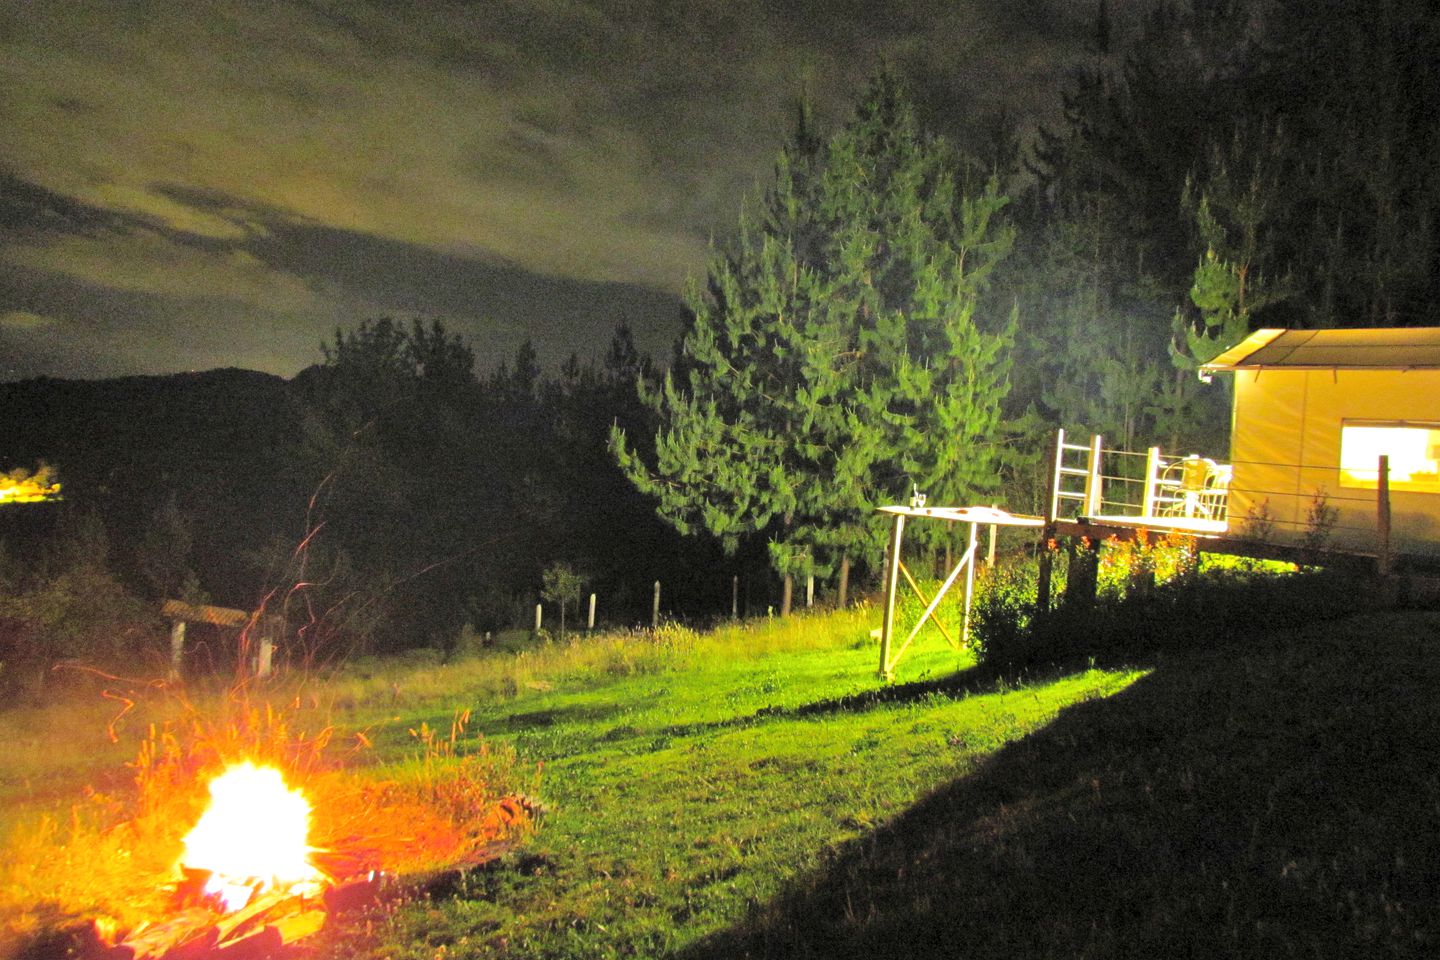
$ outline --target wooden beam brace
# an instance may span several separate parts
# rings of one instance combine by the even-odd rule
[[[930,598],[925,595],[909,571],[902,563],[900,567],[901,572],[917,597],[922,604],[929,604]],[[936,614],[932,613],[930,619],[953,648],[960,649]]]
[[[894,665],[898,662],[925,622],[931,615],[967,565],[973,563],[975,554],[975,543],[973,539],[969,548],[943,584],[936,595],[891,659],[884,666],[887,677],[893,670]]]

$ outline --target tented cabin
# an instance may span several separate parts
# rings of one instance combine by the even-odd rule
[[[1391,546],[1398,553],[1440,555],[1440,328],[1386,328],[1319,330],[1260,330],[1202,367],[1202,372],[1235,374],[1231,448],[1232,465],[1228,509],[1230,535],[1263,537],[1279,543],[1323,539],[1332,547],[1363,552],[1375,550],[1379,523],[1380,456],[1387,455]]]

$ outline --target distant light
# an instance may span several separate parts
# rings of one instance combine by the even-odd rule
[[[0,472],[0,505],[7,505],[13,503],[29,503],[61,499],[60,495],[61,485],[58,481],[51,482],[51,473],[43,468],[32,475],[23,470],[8,475]]]

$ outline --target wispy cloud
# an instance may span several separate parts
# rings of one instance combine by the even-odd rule
[[[0,314],[0,327],[16,331],[38,330],[48,328],[59,323],[56,318],[24,310],[10,310]]]
[[[0,169],[13,181],[74,205],[72,210],[26,208],[28,220],[0,241],[0,263],[130,295],[212,301],[267,316],[334,317],[365,309],[376,299],[316,278],[347,270],[307,271],[275,258],[275,233],[313,230],[316,237],[371,237],[399,248],[581,281],[620,282],[673,293],[703,264],[706,237],[732,227],[741,195],[765,173],[788,131],[795,97],[808,91],[822,116],[838,117],[880,60],[929,64],[928,75],[945,77],[941,98],[963,89],[954,115],[1004,103],[1024,113],[1055,97],[1043,74],[1065,63],[1045,25],[1077,16],[1067,0],[1040,0],[1019,20],[1007,0],[917,0],[881,5],[852,0],[719,0],[647,5],[575,0],[395,3],[317,0],[248,4],[217,0],[131,5],[102,0],[0,5]],[[339,261],[355,251],[342,242],[317,256]]]

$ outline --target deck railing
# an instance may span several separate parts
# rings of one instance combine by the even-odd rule
[[[1093,434],[1085,445],[1068,441],[1064,429],[1057,431],[1049,515],[1059,519],[1108,516],[1146,519],[1224,522],[1227,517],[1229,483],[1232,475],[1231,466],[1194,454],[1182,456],[1167,455],[1156,445],[1143,452],[1105,449],[1102,436]]]

